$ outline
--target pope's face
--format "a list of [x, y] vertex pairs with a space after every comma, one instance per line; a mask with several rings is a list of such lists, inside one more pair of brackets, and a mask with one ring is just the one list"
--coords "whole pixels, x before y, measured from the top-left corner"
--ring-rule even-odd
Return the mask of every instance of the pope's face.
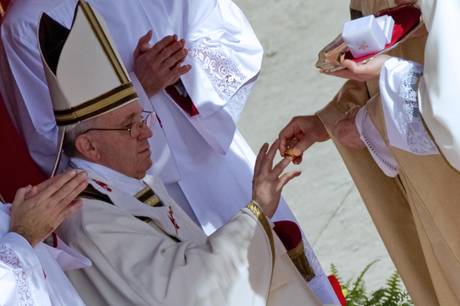
[[95, 119], [95, 127], [102, 128], [128, 129], [136, 126], [134, 133], [125, 130], [117, 131], [91, 131], [95, 147], [98, 152], [98, 163], [99, 163], [131, 177], [140, 179], [144, 177], [147, 171], [152, 165], [151, 155], [148, 140], [152, 135], [151, 129], [147, 126], [142, 124], [142, 109], [139, 103], [135, 101], [116, 110]]

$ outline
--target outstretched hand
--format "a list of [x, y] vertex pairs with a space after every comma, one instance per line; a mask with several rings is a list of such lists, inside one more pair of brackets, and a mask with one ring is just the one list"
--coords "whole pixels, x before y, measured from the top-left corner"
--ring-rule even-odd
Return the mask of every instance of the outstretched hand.
[[294, 178], [299, 176], [302, 172], [298, 171], [293, 171], [284, 173], [284, 171], [291, 161], [291, 158], [285, 158], [273, 167], [273, 163], [279, 144], [278, 139], [269, 147], [267, 143], [263, 145], [257, 157], [254, 171], [253, 184], [253, 200], [259, 204], [265, 215], [269, 218], [273, 216], [277, 209], [281, 197], [281, 193], [285, 185]]
[[54, 177], [34, 187], [30, 186], [19, 189], [16, 194], [11, 209], [11, 222], [10, 231], [15, 232], [21, 235], [33, 246], [44, 240], [48, 236], [69, 216], [75, 212], [81, 207], [81, 203], [75, 200], [80, 193], [87, 187], [87, 177], [85, 172], [79, 172], [76, 170], [72, 170]]
[[292, 154], [288, 154], [294, 158], [293, 162], [297, 164], [301, 163], [303, 152], [316, 142], [320, 142], [328, 140], [329, 136], [327, 131], [323, 124], [317, 115], [311, 115], [309, 116], [298, 116], [293, 118], [285, 128], [280, 132], [278, 137], [281, 156], [286, 156], [288, 148]]
[[378, 79], [383, 66], [387, 60], [391, 58], [391, 56], [381, 54], [372, 59], [368, 62], [364, 64], [354, 62], [354, 61], [346, 59], [341, 63], [346, 69], [339, 70], [334, 72], [329, 72], [321, 71], [322, 73], [347, 79], [359, 81], [368, 81]]
[[139, 39], [138, 44], [134, 52], [134, 71], [148, 96], [152, 96], [163, 89], [178, 82], [181, 76], [191, 70], [191, 65], [182, 65], [189, 51], [185, 47], [185, 41], [182, 39], [178, 40], [176, 35], [167, 36], [151, 47], [149, 43], [153, 34], [151, 30], [148, 33]]

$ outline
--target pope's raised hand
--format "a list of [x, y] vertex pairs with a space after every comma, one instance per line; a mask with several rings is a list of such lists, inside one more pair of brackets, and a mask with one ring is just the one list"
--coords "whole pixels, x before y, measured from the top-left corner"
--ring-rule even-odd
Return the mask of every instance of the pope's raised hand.
[[300, 175], [300, 171], [283, 172], [291, 161], [290, 158], [285, 158], [278, 163], [277, 165], [273, 166], [273, 163], [279, 144], [277, 139], [269, 148], [268, 144], [264, 144], [258, 154], [254, 170], [252, 199], [258, 203], [265, 215], [269, 218], [271, 218], [277, 210], [281, 195], [282, 190], [287, 183], [294, 178]]
[[[317, 115], [311, 115], [309, 116], [298, 116], [293, 118], [285, 128], [280, 132], [278, 137], [279, 143], [279, 149], [282, 156], [289, 155], [294, 158], [294, 163], [300, 163], [303, 154], [310, 146], [316, 142], [320, 142], [328, 140], [329, 136], [325, 127]], [[286, 153], [289, 149], [289, 154]]]
[[48, 236], [69, 216], [80, 208], [81, 203], [75, 200], [80, 193], [87, 187], [87, 177], [85, 172], [80, 172], [76, 170], [72, 170], [54, 177], [34, 187], [30, 186], [19, 189], [16, 194], [11, 210], [11, 220], [10, 231], [15, 232], [21, 235], [33, 246], [44, 240]]
[[185, 47], [185, 41], [182, 39], [178, 40], [176, 35], [167, 36], [151, 47], [149, 43], [152, 37], [152, 31], [150, 31], [138, 40], [138, 44], [134, 52], [134, 71], [148, 96], [152, 96], [161, 90], [176, 83], [182, 75], [190, 71], [191, 65], [182, 65], [189, 51]]

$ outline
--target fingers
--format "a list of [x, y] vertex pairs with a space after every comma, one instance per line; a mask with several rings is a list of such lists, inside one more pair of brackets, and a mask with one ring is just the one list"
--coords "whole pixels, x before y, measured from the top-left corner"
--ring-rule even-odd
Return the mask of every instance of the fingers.
[[278, 190], [282, 190], [287, 183], [293, 179], [301, 175], [301, 171], [294, 171], [283, 174], [281, 177], [280, 176], [278, 187], [277, 185]]
[[82, 191], [83, 191], [86, 186], [87, 182], [87, 178], [86, 173], [82, 172], [71, 180], [70, 180], [52, 196], [50, 200], [58, 204], [61, 208], [69, 203], [74, 200], [77, 195]]
[[135, 58], [139, 56], [141, 54], [149, 49], [149, 43], [153, 35], [153, 31], [151, 30], [149, 30], [146, 34], [139, 39], [138, 43], [134, 52], [134, 56]]
[[292, 149], [292, 152], [294, 156], [300, 156], [315, 142], [312, 138], [307, 135], [303, 135], [303, 137], [298, 137], [298, 141]]
[[175, 35], [170, 35], [165, 37], [155, 44], [151, 49], [150, 55], [151, 59], [152, 59], [158, 56], [162, 51], [164, 49], [171, 44], [177, 40], [177, 36]]
[[266, 143], [264, 143], [264, 144], [261, 148], [257, 156], [254, 169], [254, 176], [255, 176], [259, 175], [262, 165], [263, 165], [266, 154], [268, 148], [268, 144]]
[[66, 184], [71, 181], [78, 175], [78, 171], [76, 170], [72, 170], [56, 177], [56, 180], [51, 183], [47, 187], [47, 188], [40, 192], [39, 193], [39, 200], [40, 202], [45, 199], [47, 199], [54, 195], [57, 192]]
[[162, 62], [169, 68], [173, 67], [173, 66], [187, 55], [186, 51], [183, 47], [185, 43], [181, 40], [180, 41], [176, 41], [165, 47], [158, 55], [158, 59]]
[[288, 141], [292, 139], [300, 130], [297, 126], [295, 122], [295, 119], [292, 119], [290, 123], [280, 132], [278, 137], [279, 143], [279, 148], [281, 156], [284, 156], [287, 149]]
[[341, 64], [347, 69], [354, 73], [358, 73], [361, 72], [362, 68], [360, 68], [364, 65], [359, 65], [353, 61], [351, 60], [344, 60]]
[[[273, 164], [274, 158], [279, 147], [279, 142], [277, 138], [271, 145], [266, 157], [265, 170], [267, 171], [271, 171]], [[262, 169], [263, 171], [263, 168]]]
[[282, 160], [273, 168], [272, 173], [274, 175], [277, 177], [279, 177], [283, 171], [284, 171], [291, 162], [291, 158], [287, 157]]
[[172, 54], [168, 55], [168, 56], [164, 62], [164, 65], [169, 68], [173, 68], [179, 63], [183, 62], [186, 57], [189, 51], [183, 48], [182, 49], [176, 50], [176, 52]]
[[80, 193], [84, 191], [88, 184], [86, 180], [82, 182], [78, 185], [78, 186], [66, 195], [58, 204], [59, 208], [61, 209], [60, 213], [61, 213], [66, 210], [68, 206], [72, 204], [77, 198], [80, 194]]
[[30, 191], [33, 188], [30, 185], [28, 186], [18, 189], [16, 193], [14, 198], [13, 205], [18, 205], [24, 202], [26, 196]]

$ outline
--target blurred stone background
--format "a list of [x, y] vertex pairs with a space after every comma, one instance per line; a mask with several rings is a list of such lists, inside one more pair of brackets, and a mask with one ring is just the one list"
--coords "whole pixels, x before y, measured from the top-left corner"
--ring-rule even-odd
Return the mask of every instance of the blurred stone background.
[[[293, 116], [311, 114], [322, 108], [335, 94], [343, 82], [339, 79], [319, 74], [314, 67], [318, 51], [335, 37], [341, 30], [344, 22], [349, 19], [348, 1], [340, 0], [314, 1], [310, 0], [235, 0], [249, 19], [265, 50], [264, 61], [261, 74], [239, 124], [239, 128], [253, 149], [257, 151], [263, 143], [273, 141], [280, 131]], [[379, 288], [395, 269], [351, 179], [332, 142], [328, 142], [314, 145], [306, 152], [302, 165], [298, 166], [304, 173], [285, 189], [284, 195], [315, 249], [324, 269], [329, 273], [331, 263], [336, 265], [344, 280], [354, 277], [369, 263], [374, 260], [380, 260], [368, 273], [365, 279], [368, 288], [373, 289]]]

